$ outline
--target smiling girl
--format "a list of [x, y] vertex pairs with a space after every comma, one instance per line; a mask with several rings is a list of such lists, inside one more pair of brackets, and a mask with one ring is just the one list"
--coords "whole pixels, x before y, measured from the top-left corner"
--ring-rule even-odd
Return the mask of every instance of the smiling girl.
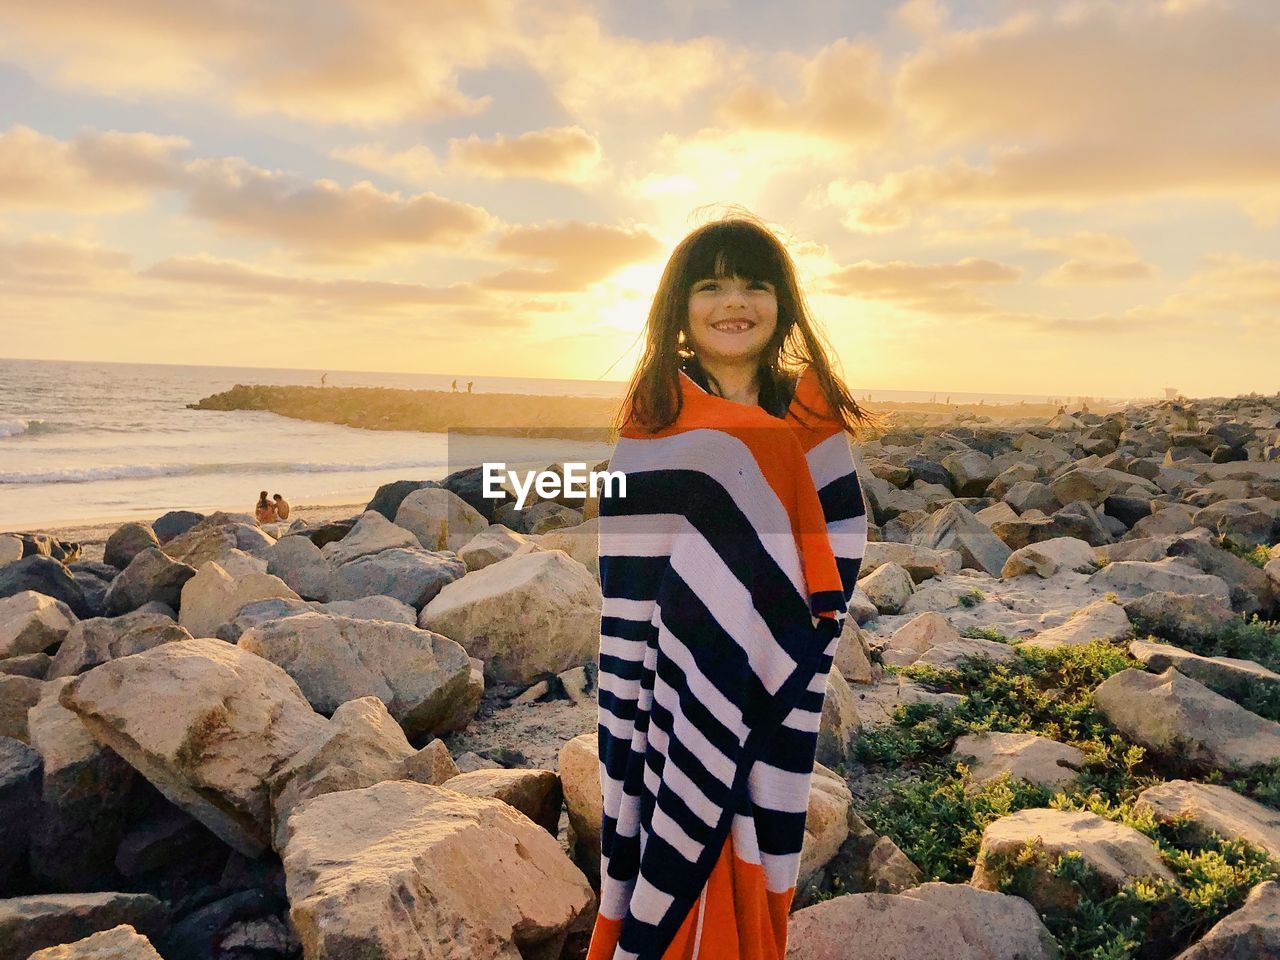
[[698, 228], [675, 247], [648, 315], [646, 346], [618, 420], [620, 436], [608, 469], [627, 474], [627, 496], [600, 501], [599, 539], [602, 591], [598, 734], [603, 807], [600, 908], [588, 960], [781, 960], [785, 953], [787, 917], [798, 875], [808, 797], [825, 687], [866, 542], [866, 516], [847, 435], [871, 419], [832, 371], [822, 340], [805, 307], [790, 256], [772, 232], [753, 218], [735, 216]]

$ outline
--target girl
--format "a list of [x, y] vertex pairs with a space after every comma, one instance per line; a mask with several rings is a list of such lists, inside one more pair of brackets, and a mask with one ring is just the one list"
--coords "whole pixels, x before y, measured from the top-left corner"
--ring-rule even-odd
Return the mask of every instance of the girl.
[[667, 264], [648, 317], [646, 347], [617, 423], [620, 436], [608, 469], [627, 474], [626, 496], [601, 500], [599, 528], [603, 608], [601, 628], [598, 731], [602, 795], [601, 902], [588, 960], [782, 960], [796, 878], [825, 683], [866, 542], [866, 516], [846, 434], [871, 420], [836, 376], [798, 288], [793, 263], [780, 241], [756, 219], [735, 216], [698, 228], [678, 245]]

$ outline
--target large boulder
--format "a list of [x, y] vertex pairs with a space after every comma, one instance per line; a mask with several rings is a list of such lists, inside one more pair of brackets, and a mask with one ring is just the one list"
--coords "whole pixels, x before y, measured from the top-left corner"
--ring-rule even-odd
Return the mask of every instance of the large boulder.
[[1241, 839], [1263, 849], [1273, 859], [1280, 860], [1280, 812], [1250, 799], [1227, 787], [1184, 780], [1175, 780], [1148, 788], [1140, 793], [1135, 803], [1135, 811], [1152, 813], [1158, 820], [1168, 823], [1181, 820], [1190, 826], [1199, 842], [1208, 842], [1213, 834], [1226, 839]]
[[45, 685], [43, 680], [16, 675], [0, 675], [0, 737], [9, 737], [25, 743], [29, 742], [28, 710], [39, 700]]
[[557, 761], [557, 770], [562, 786], [567, 814], [574, 839], [573, 857], [593, 881], [598, 879], [603, 807], [600, 779], [597, 733], [593, 731], [572, 738], [561, 747]]
[[595, 579], [599, 580], [599, 546], [598, 517], [575, 525], [532, 536], [532, 540], [543, 549], [552, 550], [561, 550], [580, 563], [590, 571]]
[[191, 634], [166, 615], [138, 610], [120, 617], [111, 618], [101, 617], [79, 621], [69, 632], [53, 658], [46, 675], [49, 680], [80, 674], [110, 660], [143, 652], [164, 643], [192, 639]]
[[197, 570], [211, 559], [225, 568], [236, 551], [263, 559], [276, 541], [249, 518], [249, 522], [233, 520], [227, 515], [215, 514], [199, 522], [187, 532], [163, 544], [162, 549], [173, 559], [184, 563]]
[[394, 516], [395, 524], [413, 533], [423, 548], [430, 551], [459, 550], [488, 526], [488, 522], [480, 513], [451, 491], [438, 487], [428, 487], [412, 492], [405, 497]]
[[376, 511], [389, 521], [394, 521], [398, 510], [404, 499], [417, 490], [441, 486], [436, 481], [400, 480], [381, 485], [365, 508], [365, 512]]
[[1239, 702], [1253, 691], [1265, 691], [1273, 695], [1280, 694], [1280, 675], [1251, 660], [1223, 657], [1204, 657], [1170, 644], [1135, 640], [1129, 644], [1129, 652], [1152, 672], [1160, 673], [1173, 666], [1182, 675], [1198, 681], [1216, 692]]
[[284, 862], [292, 920], [307, 957], [402, 957], [407, 929], [412, 932], [412, 955], [420, 958], [487, 957], [519, 960], [523, 956], [557, 956], [570, 924], [593, 905], [594, 895], [584, 876], [564, 854], [555, 838], [503, 801], [465, 796], [448, 789], [394, 780], [362, 789], [326, 794], [306, 802], [289, 817]]
[[414, 625], [417, 620], [417, 611], [406, 603], [389, 596], [374, 595], [353, 600], [322, 602], [271, 598], [251, 602], [243, 606], [234, 618], [217, 631], [216, 636], [234, 644], [247, 630], [266, 623], [312, 612], [364, 620], [383, 620]]
[[71, 943], [48, 947], [31, 954], [30, 960], [162, 960], [148, 939], [136, 931], [129, 924], [123, 924], [97, 933]]
[[64, 603], [76, 617], [81, 618], [94, 615], [82, 587], [62, 563], [47, 556], [30, 555], [0, 567], [0, 600], [13, 597], [24, 592], [34, 592]]
[[111, 661], [71, 681], [61, 692], [60, 703], [78, 714], [95, 739], [125, 758], [168, 798], [246, 856], [255, 857], [269, 847], [271, 811], [266, 779], [310, 742], [322, 735], [326, 725], [285, 671], [271, 662], [217, 639], [199, 638], [162, 645], [137, 655]]
[[997, 577], [1010, 553], [1008, 546], [985, 525], [964, 507], [953, 502], [936, 511], [911, 531], [911, 543], [939, 550], [956, 550], [962, 555], [962, 566], [981, 570]]
[[1062, 571], [1072, 571], [1082, 573], [1093, 573], [1099, 565], [1092, 546], [1084, 540], [1068, 537], [1058, 537], [1025, 546], [1014, 551], [1006, 561], [1000, 572], [1001, 579], [1005, 579], [1031, 573], [1046, 579]]
[[886, 563], [893, 562], [906, 570], [914, 583], [918, 584], [928, 579], [958, 573], [961, 568], [961, 555], [953, 550], [936, 550], [914, 544], [885, 541], [867, 542], [860, 567], [860, 574], [865, 577]]
[[120, 570], [125, 569], [137, 553], [144, 549], [160, 546], [160, 542], [149, 524], [138, 522], [130, 522], [119, 527], [108, 537], [104, 547], [103, 562]]
[[1220, 597], [1205, 595], [1187, 595], [1165, 591], [1155, 591], [1125, 601], [1123, 605], [1130, 619], [1139, 630], [1153, 632], [1175, 643], [1194, 643], [1214, 635], [1236, 617], [1228, 602]]
[[959, 884], [927, 883], [899, 894], [867, 893], [839, 896], [795, 912], [789, 919], [787, 959], [794, 960], [903, 960], [1057, 960], [1061, 956], [1058, 945], [1031, 905], [1023, 899]]
[[479, 533], [457, 551], [458, 557], [466, 566], [469, 572], [478, 570], [507, 558], [523, 547], [537, 548], [535, 541], [500, 524], [492, 524]]
[[423, 610], [418, 624], [459, 642], [470, 655], [485, 661], [485, 678], [526, 687], [550, 672], [556, 674], [593, 661], [597, 655], [602, 601], [600, 586], [583, 566], [560, 551], [541, 551], [514, 556], [486, 567], [448, 585]]
[[1114, 592], [1125, 597], [1134, 597], [1157, 591], [1185, 594], [1208, 594], [1229, 602], [1232, 597], [1227, 584], [1219, 577], [1205, 574], [1187, 562], [1172, 556], [1155, 562], [1123, 561], [1111, 562], [1089, 578], [1090, 585], [1098, 589]]
[[153, 522], [150, 526], [161, 544], [166, 543], [183, 534], [205, 519], [205, 515], [194, 511], [184, 510], [176, 510], [167, 512]]
[[984, 732], [959, 736], [951, 752], [954, 758], [964, 760], [969, 766], [968, 780], [976, 786], [1007, 775], [1052, 789], [1063, 787], [1075, 779], [1086, 758], [1082, 750], [1044, 737], [1023, 733]]
[[333, 569], [324, 559], [321, 550], [307, 536], [289, 535], [278, 540], [267, 552], [267, 572], [285, 582], [297, 594], [305, 599], [323, 601], [329, 598]]
[[906, 604], [914, 590], [913, 578], [904, 568], [895, 562], [889, 561], [882, 564], [872, 572], [858, 580], [857, 585], [873, 605], [879, 613], [892, 615], [900, 612]]
[[333, 567], [338, 567], [356, 559], [396, 548], [419, 547], [419, 541], [412, 532], [389, 521], [378, 512], [369, 510], [365, 512], [351, 531], [342, 540], [327, 544], [321, 549], [322, 557]]
[[1175, 960], [1256, 960], [1280, 956], [1280, 882], [1266, 881], [1253, 888], [1241, 908], [1223, 918], [1196, 944], [1179, 955]]
[[149, 894], [113, 892], [46, 894], [21, 897], [0, 901], [0, 958], [29, 958], [34, 951], [80, 940], [95, 933], [126, 924], [154, 939], [166, 930], [167, 920], [164, 904]]
[[471, 662], [461, 646], [444, 636], [403, 623], [361, 620], [311, 612], [255, 627], [242, 634], [238, 647], [280, 666], [293, 678], [314, 709], [323, 714], [331, 714], [347, 701], [371, 695], [381, 700], [409, 736], [463, 728], [472, 717], [465, 711]]
[[235, 578], [215, 561], [208, 561], [182, 587], [179, 623], [195, 637], [214, 637], [218, 629], [234, 618], [241, 608], [252, 601], [271, 598], [301, 599], [283, 580], [267, 573], [249, 573]]
[[286, 825], [292, 811], [310, 798], [337, 791], [360, 789], [388, 780], [401, 779], [404, 762], [416, 754], [403, 731], [388, 712], [382, 701], [375, 697], [361, 697], [340, 705], [320, 735], [304, 747], [269, 779], [269, 789], [272, 807], [273, 842], [277, 850], [283, 850], [287, 836]]
[[848, 683], [837, 669], [833, 666], [828, 676], [818, 734], [816, 758], [822, 764], [834, 767], [847, 763], [851, 758], [854, 745], [863, 726], [857, 710], [857, 700]]
[[493, 798], [507, 803], [544, 828], [553, 836], [557, 835], [563, 802], [563, 794], [558, 775], [554, 771], [539, 769], [487, 769], [460, 773], [444, 781], [441, 786], [467, 796]]
[[42, 652], [61, 643], [69, 631], [77, 622], [77, 617], [63, 601], [28, 590], [0, 599], [0, 659]]
[[997, 472], [994, 467], [992, 458], [979, 450], [969, 449], [951, 453], [943, 458], [941, 464], [951, 480], [950, 486], [958, 497], [978, 497], [985, 493], [989, 484], [995, 479]]
[[467, 572], [464, 564], [450, 553], [430, 553], [416, 546], [412, 549], [398, 548], [386, 550], [342, 564], [334, 573], [330, 582], [329, 597], [331, 601], [353, 600], [371, 596], [390, 596], [420, 610], [441, 592], [445, 586], [461, 578]]
[[147, 548], [136, 554], [130, 563], [113, 582], [106, 595], [105, 603], [107, 615], [114, 616], [126, 614], [150, 602], [158, 602], [177, 610], [180, 606], [182, 586], [195, 575], [196, 570], [187, 564], [173, 559], [160, 548]]
[[39, 807], [42, 763], [40, 752], [13, 738], [0, 736], [0, 899], [12, 894], [26, 870], [30, 835], [29, 816]]
[[[971, 883], [977, 888], [993, 890], [1016, 871], [1027, 875], [1026, 888], [1019, 892], [1039, 909], [1068, 908], [1075, 904], [1079, 893], [1071, 882], [1054, 874], [1053, 868], [1060, 856], [1073, 851], [1092, 869], [1104, 888], [1114, 893], [1132, 878], [1147, 877], [1173, 881], [1173, 873], [1164, 865], [1154, 842], [1133, 828], [1090, 813], [1047, 809], [1026, 809], [991, 822], [984, 830]], [[1038, 856], [1031, 862], [1020, 855], [1029, 842], [1038, 843]]]
[[1280, 724], [1262, 718], [1170, 667], [1158, 675], [1131, 668], [1113, 675], [1096, 688], [1092, 698], [1111, 723], [1127, 737], [1158, 754], [1224, 770], [1239, 771], [1280, 760]]
[[1132, 627], [1124, 608], [1119, 604], [1105, 598], [1101, 598], [1076, 611], [1066, 622], [1046, 630], [1023, 642], [1023, 646], [1051, 649], [1066, 646], [1084, 646], [1097, 639], [1114, 640], [1129, 637], [1132, 633]]

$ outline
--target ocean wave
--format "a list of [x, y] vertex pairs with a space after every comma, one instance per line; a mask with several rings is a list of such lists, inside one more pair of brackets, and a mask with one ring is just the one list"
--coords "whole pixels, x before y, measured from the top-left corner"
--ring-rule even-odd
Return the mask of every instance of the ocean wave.
[[30, 421], [20, 420], [0, 420], [0, 438], [15, 436], [25, 433], [30, 428]]
[[386, 470], [439, 469], [448, 465], [445, 460], [437, 458], [425, 460], [403, 460], [369, 463], [326, 463], [244, 462], [193, 464], [114, 465], [94, 468], [70, 468], [34, 473], [0, 473], [0, 485], [60, 484], [97, 482], [114, 480], [246, 473], [250, 474], [337, 473], [345, 472], [364, 473]]

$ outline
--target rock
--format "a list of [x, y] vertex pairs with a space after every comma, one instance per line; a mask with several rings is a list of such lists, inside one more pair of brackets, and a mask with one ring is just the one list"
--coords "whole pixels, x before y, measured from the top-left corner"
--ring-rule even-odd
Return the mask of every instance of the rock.
[[389, 521], [394, 521], [397, 513], [405, 498], [416, 491], [428, 488], [435, 488], [441, 486], [435, 481], [409, 480], [400, 480], [381, 485], [365, 508], [365, 512], [375, 511]]
[[228, 852], [224, 845], [196, 820], [170, 804], [165, 804], [156, 814], [140, 820], [133, 816], [128, 830], [120, 840], [115, 854], [115, 867], [121, 876], [132, 879], [158, 871], [181, 869], [181, 865], [196, 862], [203, 858], [224, 857]]
[[987, 659], [999, 662], [1013, 660], [1017, 657], [1016, 651], [1007, 644], [986, 639], [962, 637], [957, 640], [935, 646], [921, 655], [914, 664], [934, 666], [939, 669], [955, 669], [960, 667], [965, 660], [974, 659]]
[[883, 662], [890, 665], [903, 666], [913, 663], [933, 647], [954, 642], [963, 639], [957, 629], [941, 613], [925, 612], [916, 616], [895, 631], [881, 650]]
[[1219, 578], [1227, 584], [1232, 608], [1246, 616], [1270, 611], [1276, 604], [1278, 596], [1269, 579], [1260, 569], [1232, 553], [1218, 548], [1209, 532], [1197, 527], [1191, 532], [1174, 540], [1169, 547], [1169, 557], [1179, 559], [1202, 570], [1205, 574]]
[[158, 944], [166, 956], [212, 958], [241, 957], [245, 954], [225, 952], [218, 947], [233, 926], [244, 919], [256, 919], [272, 914], [284, 906], [284, 898], [273, 890], [268, 893], [258, 889], [236, 891], [205, 903], [181, 919]]
[[1264, 850], [1272, 859], [1280, 859], [1280, 812], [1250, 799], [1227, 787], [1182, 780], [1176, 780], [1147, 788], [1138, 795], [1134, 810], [1151, 813], [1163, 823], [1185, 818], [1196, 832], [1196, 842], [1207, 843], [1213, 833], [1225, 839], [1242, 839]]
[[242, 607], [237, 615], [228, 623], [219, 628], [216, 634], [219, 638], [235, 644], [247, 629], [270, 622], [312, 612], [365, 620], [382, 620], [415, 625], [418, 612], [402, 601], [386, 596], [374, 595], [353, 600], [322, 602], [270, 598], [251, 602]]
[[40, 818], [31, 831], [31, 862], [33, 874], [47, 885], [70, 890], [85, 890], [116, 880], [113, 870], [117, 847], [134, 813], [128, 806], [138, 775], [120, 756], [96, 743], [74, 712], [62, 707], [58, 697], [70, 680], [52, 681], [28, 714], [32, 745], [43, 757]]
[[493, 524], [479, 533], [458, 550], [458, 558], [463, 561], [469, 571], [475, 571], [507, 558], [526, 545], [537, 548], [536, 542], [499, 524]]
[[366, 511], [351, 531], [342, 540], [327, 544], [321, 550], [322, 556], [329, 565], [336, 568], [357, 559], [395, 548], [420, 547], [418, 538], [410, 531], [396, 525], [375, 511]]
[[278, 666], [218, 639], [201, 638], [162, 645], [139, 655], [111, 661], [72, 680], [62, 692], [59, 702], [77, 713], [94, 738], [122, 756], [168, 798], [246, 856], [255, 857], [270, 844], [270, 806], [266, 779], [305, 746], [324, 733], [325, 720], [313, 711], [295, 682]]
[[1266, 881], [1253, 888], [1242, 907], [1222, 919], [1196, 944], [1177, 956], [1176, 960], [1252, 960], [1280, 956], [1280, 882]]
[[1195, 525], [1192, 519], [1193, 511], [1186, 504], [1170, 503], [1134, 523], [1125, 539], [1154, 538], [1184, 533], [1191, 530]]
[[834, 666], [828, 675], [818, 735], [816, 758], [822, 764], [833, 767], [849, 762], [855, 741], [863, 726], [857, 710], [856, 699], [848, 684]]
[[1178, 757], [1190, 762], [1230, 771], [1244, 770], [1280, 759], [1280, 724], [1265, 720], [1170, 667], [1158, 676], [1132, 668], [1113, 675], [1094, 691], [1093, 700], [1115, 727], [1130, 739], [1161, 755]]
[[480, 513], [451, 491], [439, 487], [419, 489], [407, 495], [399, 507], [394, 519], [395, 524], [412, 532], [422, 547], [430, 551], [459, 550], [488, 526], [488, 521]]
[[1280, 693], [1280, 675], [1250, 660], [1222, 657], [1204, 657], [1170, 644], [1135, 640], [1129, 644], [1129, 652], [1152, 672], [1160, 673], [1173, 666], [1182, 675], [1198, 681], [1221, 695], [1239, 701], [1245, 698], [1252, 689], [1261, 689], [1273, 693]]
[[1025, 546], [1013, 552], [1006, 561], [1000, 572], [1002, 580], [1033, 572], [1043, 578], [1048, 578], [1061, 571], [1068, 570], [1081, 573], [1093, 573], [1098, 566], [1093, 547], [1083, 540], [1067, 537], [1058, 537]]
[[243, 606], [255, 600], [278, 598], [297, 600], [302, 599], [279, 578], [266, 573], [252, 573], [237, 577], [231, 576], [215, 561], [208, 561], [182, 587], [179, 623], [195, 637], [214, 637], [219, 627], [233, 619]]
[[1060, 505], [1050, 488], [1044, 483], [1032, 480], [1025, 480], [1014, 483], [1003, 496], [1003, 500], [1021, 515], [1032, 509], [1037, 509], [1048, 513], [1053, 511]]
[[15, 562], [23, 557], [23, 542], [17, 537], [10, 534], [1, 534], [0, 539], [0, 567]]
[[49, 894], [21, 897], [0, 901], [0, 956], [7, 958], [27, 958], [35, 951], [76, 941], [123, 924], [131, 927], [154, 939], [166, 928], [165, 905], [149, 894], [101, 892], [94, 893]]
[[853, 796], [843, 778], [820, 763], [814, 764], [805, 819], [805, 831], [796, 886], [801, 886], [825, 866], [837, 853], [848, 837]]
[[306, 803], [290, 817], [284, 858], [291, 917], [306, 956], [400, 956], [405, 929], [413, 930], [414, 952], [421, 957], [485, 956], [511, 958], [534, 955], [556, 956], [569, 924], [592, 905], [595, 898], [582, 873], [566, 858], [555, 838], [501, 800], [471, 798], [443, 788], [397, 780], [358, 790], [323, 795]]
[[67, 541], [42, 533], [22, 532], [14, 534], [23, 545], [23, 553], [25, 557], [35, 556], [48, 557], [64, 565], [70, 564], [80, 559], [82, 550], [79, 543]]
[[519, 512], [518, 529], [527, 535], [541, 535], [563, 527], [572, 527], [580, 525], [584, 518], [580, 511], [552, 501], [545, 501], [533, 505]]
[[909, 573], [902, 566], [890, 561], [883, 564], [873, 572], [858, 581], [858, 586], [881, 614], [895, 614], [900, 611], [914, 591], [913, 581]]
[[31, 555], [0, 567], [0, 602], [26, 592], [34, 592], [62, 602], [76, 618], [93, 615], [81, 586], [63, 564], [48, 557]]
[[593, 731], [573, 738], [565, 743], [559, 751], [557, 770], [562, 787], [569, 821], [575, 840], [573, 856], [589, 877], [598, 879], [603, 805], [601, 790], [597, 733]]
[[1021, 733], [986, 732], [977, 734], [967, 734], [958, 738], [951, 752], [956, 759], [968, 758], [969, 780], [973, 785], [980, 785], [1006, 774], [1052, 789], [1064, 787], [1076, 778], [1086, 758], [1081, 750], [1045, 737]]
[[1009, 548], [984, 524], [963, 507], [951, 502], [935, 512], [912, 531], [912, 543], [930, 548], [956, 550], [961, 554], [963, 566], [984, 571], [997, 577], [1010, 553]]
[[171, 558], [159, 548], [148, 548], [139, 552], [125, 569], [113, 582], [106, 595], [106, 610], [109, 615], [118, 616], [132, 611], [151, 601], [163, 603], [176, 610], [180, 608], [182, 586], [195, 575], [195, 568]]
[[502, 769], [503, 765], [470, 751], [465, 751], [456, 757], [456, 765], [460, 773], [464, 773], [482, 769]]
[[981, 890], [962, 884], [928, 883], [900, 894], [868, 893], [839, 896], [795, 912], [789, 919], [787, 960], [849, 960], [853, 944], [859, 960], [1052, 960], [1061, 956], [1057, 944], [1031, 905], [1019, 897]]
[[26, 873], [30, 828], [29, 818], [40, 802], [42, 759], [38, 751], [12, 737], [0, 737], [0, 899], [15, 893], [21, 878]]
[[1074, 467], [1050, 481], [1049, 487], [1060, 504], [1065, 505], [1075, 501], [1083, 501], [1095, 507], [1100, 506], [1111, 494], [1127, 491], [1136, 486], [1148, 489], [1153, 496], [1158, 492], [1150, 482], [1118, 470]]
[[1176, 643], [1194, 643], [1212, 636], [1228, 624], [1236, 616], [1228, 603], [1221, 598], [1209, 595], [1187, 595], [1163, 591], [1155, 591], [1125, 601], [1123, 605], [1129, 618], [1140, 632], [1153, 632]]
[[441, 785], [445, 788], [468, 796], [498, 799], [508, 804], [545, 829], [553, 836], [557, 835], [563, 799], [559, 778], [554, 771], [535, 769], [503, 769], [499, 770], [478, 770], [454, 776]]
[[404, 759], [401, 765], [398, 776], [392, 779], [406, 779], [430, 785], [442, 785], [450, 779], [462, 773], [450, 754], [448, 747], [439, 739], [434, 739], [421, 749]]
[[370, 696], [348, 701], [339, 706], [320, 735], [302, 748], [287, 764], [271, 777], [268, 785], [272, 809], [273, 843], [278, 851], [284, 849], [288, 816], [307, 799], [329, 793], [366, 788], [382, 781], [400, 779], [403, 763], [415, 754], [404, 733], [378, 698]]
[[1170, 592], [1184, 594], [1209, 594], [1228, 602], [1231, 598], [1228, 586], [1221, 578], [1201, 573], [1184, 561], [1170, 557], [1156, 562], [1120, 561], [1110, 563], [1089, 578], [1090, 585], [1098, 589], [1112, 591], [1127, 597], [1133, 597], [1152, 592]]
[[537, 544], [544, 550], [561, 550], [586, 567], [595, 579], [599, 581], [598, 526], [598, 517], [573, 526], [556, 529], [549, 532], [531, 536]]
[[1124, 608], [1120, 605], [1104, 598], [1094, 601], [1077, 611], [1064, 623], [1044, 631], [1024, 641], [1023, 646], [1050, 649], [1065, 646], [1085, 646], [1096, 639], [1115, 640], [1125, 638], [1132, 634], [1132, 628]]
[[[1051, 868], [1062, 854], [1075, 851], [1087, 865], [1092, 867], [1105, 889], [1115, 892], [1129, 880], [1138, 877], [1152, 877], [1172, 881], [1174, 876], [1163, 863], [1154, 843], [1135, 829], [1090, 813], [1045, 809], [1026, 809], [991, 822], [984, 831], [971, 884], [981, 889], [993, 889], [1012, 872], [1014, 859], [1018, 861], [1018, 871], [1028, 871], [1030, 876], [1021, 894], [1040, 910], [1069, 908], [1077, 902], [1078, 891], [1070, 881], [1053, 875]], [[1040, 855], [1034, 863], [1018, 858], [1024, 844], [1038, 840]]]
[[409, 736], [464, 728], [472, 717], [463, 711], [470, 671], [469, 657], [459, 644], [445, 637], [411, 625], [381, 621], [367, 621], [315, 613], [309, 613], [253, 627], [238, 640], [239, 648], [281, 666], [296, 682], [316, 712], [329, 715], [346, 701], [371, 695], [381, 700]]
[[70, 630], [51, 663], [47, 676], [50, 680], [80, 674], [110, 660], [142, 652], [164, 643], [192, 639], [191, 634], [168, 617], [160, 614], [135, 611], [117, 618], [96, 618], [80, 621]]
[[874, 681], [875, 675], [870, 662], [870, 652], [868, 643], [854, 617], [849, 616], [845, 620], [834, 659], [834, 667], [847, 682], [858, 684], [869, 684]]
[[153, 530], [147, 523], [131, 522], [118, 527], [108, 538], [104, 547], [103, 562], [120, 570], [125, 569], [137, 553], [144, 549], [160, 546], [160, 542]]
[[936, 550], [909, 543], [879, 542], [868, 542], [866, 546], [860, 569], [860, 576], [866, 576], [890, 561], [906, 570], [915, 584], [928, 579], [958, 573], [961, 568], [961, 555], [954, 550]]
[[40, 680], [21, 676], [3, 675], [0, 679], [0, 737], [9, 737], [29, 744], [28, 719], [28, 711], [39, 699], [45, 683]]
[[978, 450], [971, 449], [951, 453], [944, 457], [941, 464], [949, 476], [951, 489], [960, 497], [970, 497], [981, 496], [996, 476], [992, 458]]
[[325, 561], [319, 548], [305, 536], [291, 535], [280, 538], [269, 550], [267, 556], [267, 572], [285, 582], [298, 596], [310, 600], [328, 600], [333, 570]]
[[389, 596], [420, 610], [440, 593], [444, 586], [463, 577], [466, 572], [465, 565], [450, 554], [433, 554], [419, 548], [403, 549], [396, 548], [345, 563], [334, 573], [329, 594], [331, 601], [358, 599], [371, 596]]
[[122, 924], [116, 927], [96, 933], [72, 943], [48, 947], [34, 952], [27, 960], [162, 960], [148, 939], [140, 934], [130, 925]]
[[213, 560], [226, 568], [236, 550], [264, 560], [275, 541], [250, 518], [245, 522], [229, 520], [229, 515], [215, 514], [198, 523], [188, 532], [164, 544], [162, 548], [167, 555], [198, 570], [204, 563]]
[[526, 687], [547, 673], [558, 673], [595, 660], [598, 648], [602, 597], [600, 587], [583, 567], [558, 550], [517, 555], [484, 568], [446, 586], [423, 610], [418, 624], [459, 642], [468, 653], [485, 661], [485, 677]]
[[868, 857], [866, 872], [868, 892], [896, 894], [917, 886], [923, 878], [923, 874], [917, 866], [909, 860], [889, 837], [880, 837], [875, 843]]
[[1016, 521], [1019, 519], [1018, 515], [1008, 503], [1002, 500], [977, 512], [975, 517], [992, 529], [996, 523]]
[[45, 679], [47, 672], [52, 660], [46, 653], [35, 653], [0, 660], [0, 675], [6, 675], [23, 676], [38, 679]]
[[65, 602], [28, 590], [0, 599], [0, 658], [8, 658], [42, 652], [61, 643], [68, 632], [77, 621], [77, 617]]
[[168, 511], [150, 525], [152, 530], [162, 545], [187, 532], [200, 522], [205, 519], [204, 515], [197, 512], [185, 510]]

